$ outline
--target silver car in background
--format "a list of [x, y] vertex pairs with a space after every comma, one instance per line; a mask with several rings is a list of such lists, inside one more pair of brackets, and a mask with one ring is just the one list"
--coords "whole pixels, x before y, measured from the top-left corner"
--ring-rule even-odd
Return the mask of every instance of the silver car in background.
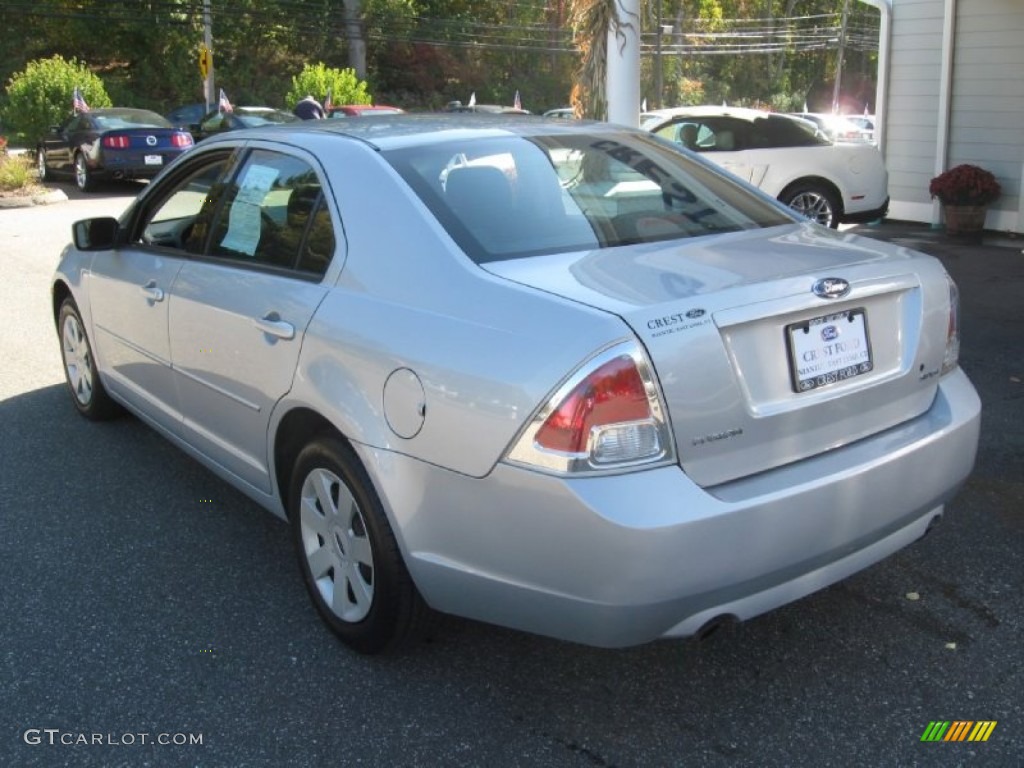
[[383, 652], [418, 635], [434, 610], [587, 644], [617, 647], [701, 633], [725, 620], [745, 620], [844, 578], [918, 539], [935, 523], [974, 465], [980, 402], [959, 365], [957, 290], [938, 261], [921, 253], [820, 228], [718, 169], [644, 132], [596, 123], [457, 115], [316, 122], [234, 132], [205, 141], [161, 174], [120, 218], [79, 221], [54, 277], [52, 301], [72, 401], [84, 416], [99, 419], [126, 408], [264, 507], [289, 521], [303, 579], [322, 618], [347, 644], [364, 653]]

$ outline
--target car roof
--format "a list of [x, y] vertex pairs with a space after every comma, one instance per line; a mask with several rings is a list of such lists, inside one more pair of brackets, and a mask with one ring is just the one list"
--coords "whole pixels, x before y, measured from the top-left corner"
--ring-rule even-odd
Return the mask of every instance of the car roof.
[[676, 117], [711, 117], [725, 116], [751, 121], [781, 114], [756, 109], [737, 107], [707, 106], [692, 106], [653, 110], [644, 113], [645, 121], [655, 118], [660, 118], [665, 120]]
[[234, 131], [206, 141], [236, 141], [262, 137], [280, 139], [287, 135], [300, 143], [304, 135], [331, 134], [359, 139], [381, 150], [441, 143], [450, 140], [458, 140], [556, 134], [601, 133], [614, 134], [633, 129], [601, 122], [585, 121], [555, 121], [537, 116], [476, 115], [471, 113], [448, 113], [382, 115], [371, 121], [315, 120]]
[[125, 114], [140, 115], [155, 115], [164, 117], [158, 113], [147, 109], [124, 107], [105, 107], [101, 108], [92, 108], [80, 114], [98, 116]]

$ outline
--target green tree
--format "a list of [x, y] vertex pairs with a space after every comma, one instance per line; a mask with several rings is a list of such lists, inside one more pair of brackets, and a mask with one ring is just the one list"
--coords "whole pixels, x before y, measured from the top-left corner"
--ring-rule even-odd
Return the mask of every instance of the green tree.
[[81, 95], [90, 107], [106, 107], [112, 105], [102, 80], [89, 69], [86, 64], [75, 59], [68, 61], [56, 54], [53, 58], [31, 61], [23, 71], [14, 75], [6, 88], [7, 102], [4, 111], [4, 122], [30, 142], [41, 136], [53, 125], [63, 122], [72, 112], [74, 90], [78, 88]]
[[292, 87], [285, 96], [286, 106], [291, 110], [305, 95], [311, 95], [319, 101], [324, 100], [329, 91], [333, 104], [373, 104], [372, 98], [367, 89], [367, 83], [358, 79], [353, 69], [342, 69], [330, 68], [321, 62], [314, 65], [307, 64], [301, 72], [292, 78]]

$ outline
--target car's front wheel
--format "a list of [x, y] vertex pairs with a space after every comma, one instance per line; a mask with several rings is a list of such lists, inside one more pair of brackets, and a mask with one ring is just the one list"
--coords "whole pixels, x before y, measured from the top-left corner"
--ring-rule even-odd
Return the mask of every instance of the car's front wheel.
[[84, 154], [80, 152], [75, 155], [74, 163], [75, 179], [77, 187], [84, 192], [91, 191], [95, 186], [95, 180], [93, 175], [89, 168]]
[[100, 379], [85, 327], [75, 302], [69, 297], [61, 305], [58, 317], [58, 326], [60, 337], [61, 349], [67, 383], [76, 407], [81, 414], [92, 420], [103, 420], [119, 414], [120, 407], [109, 397]]
[[834, 229], [839, 227], [840, 202], [834, 191], [822, 184], [809, 182], [796, 185], [786, 190], [780, 197], [780, 201], [815, 222]]
[[371, 654], [394, 649], [420, 634], [430, 613], [411, 580], [380, 501], [364, 469], [351, 447], [338, 439], [329, 437], [316, 440], [301, 451], [295, 462], [288, 499], [288, 513], [303, 579], [320, 616], [347, 645], [362, 653]]
[[48, 180], [48, 171], [46, 161], [45, 153], [42, 147], [39, 147], [36, 152], [36, 161], [38, 178], [41, 183]]

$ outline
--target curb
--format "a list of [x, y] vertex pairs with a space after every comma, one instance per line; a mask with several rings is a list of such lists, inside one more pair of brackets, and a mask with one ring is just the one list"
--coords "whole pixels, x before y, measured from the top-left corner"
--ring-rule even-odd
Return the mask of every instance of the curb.
[[5, 197], [0, 197], [0, 209], [10, 209], [46, 205], [68, 201], [68, 196], [61, 190], [57, 189], [55, 190], [48, 190], [32, 195]]

